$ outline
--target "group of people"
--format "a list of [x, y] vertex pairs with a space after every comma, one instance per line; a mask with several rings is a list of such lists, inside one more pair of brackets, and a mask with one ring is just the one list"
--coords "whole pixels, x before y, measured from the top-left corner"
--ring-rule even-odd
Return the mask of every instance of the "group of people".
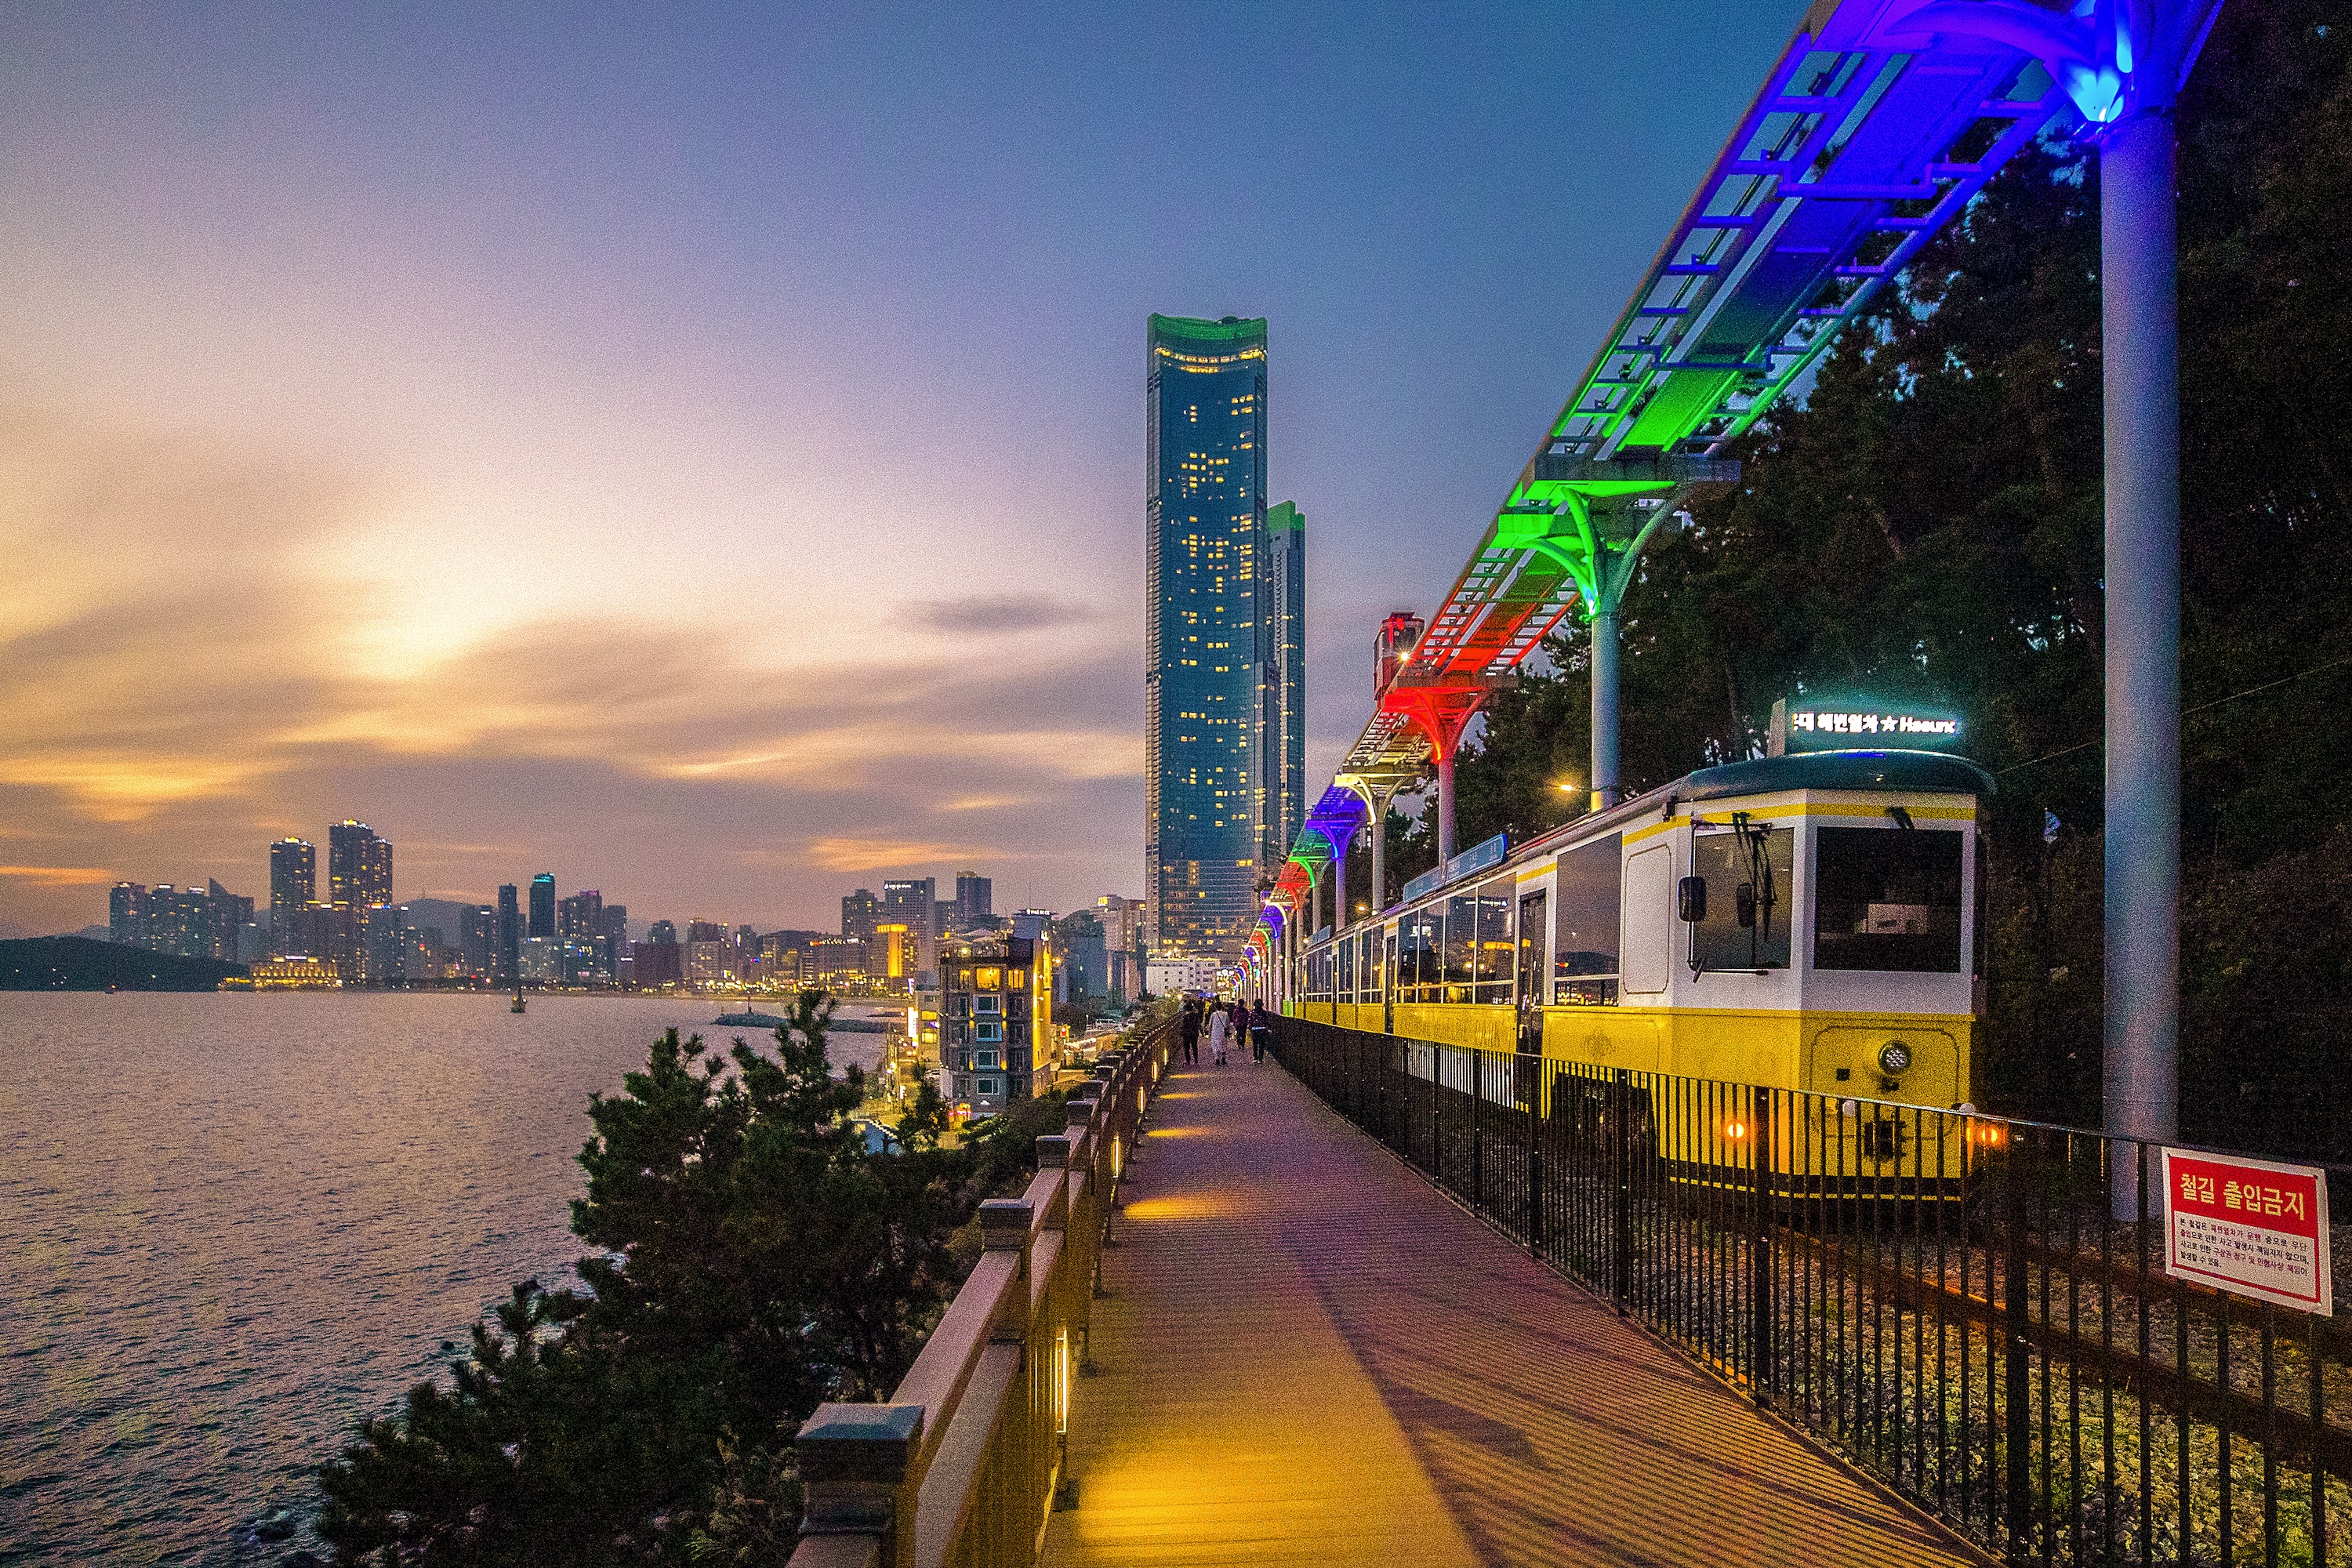
[[1204, 1003], [1199, 998], [1186, 998], [1180, 1018], [1180, 1038], [1183, 1063], [1199, 1066], [1202, 1045], [1207, 1044], [1213, 1066], [1225, 1066], [1229, 1051], [1248, 1047], [1255, 1062], [1263, 1063], [1271, 1029], [1270, 1016], [1263, 1004], [1216, 998]]

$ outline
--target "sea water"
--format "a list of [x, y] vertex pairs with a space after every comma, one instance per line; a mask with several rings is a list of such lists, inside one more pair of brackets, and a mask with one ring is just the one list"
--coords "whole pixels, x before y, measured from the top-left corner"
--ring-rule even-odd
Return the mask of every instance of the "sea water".
[[[591, 1092], [616, 1094], [657, 1033], [672, 1025], [716, 1042], [744, 1033], [709, 1026], [723, 1005], [709, 1000], [537, 995], [519, 1016], [503, 995], [377, 993], [133, 994], [0, 993], [0, 1563], [279, 1563], [315, 1551], [316, 1466], [338, 1454], [361, 1419], [394, 1411], [412, 1382], [441, 1372], [475, 1321], [522, 1279], [569, 1284], [580, 1247], [567, 1230]], [[841, 1034], [835, 1060], [873, 1063], [880, 1036]]]

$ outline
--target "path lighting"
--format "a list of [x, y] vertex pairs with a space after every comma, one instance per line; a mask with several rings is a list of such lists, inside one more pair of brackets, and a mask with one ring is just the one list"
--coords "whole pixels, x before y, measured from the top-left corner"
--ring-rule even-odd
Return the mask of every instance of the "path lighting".
[[1056, 1436], [1066, 1437], [1068, 1426], [1069, 1392], [1069, 1350], [1067, 1327], [1056, 1329], [1055, 1353], [1053, 1395]]

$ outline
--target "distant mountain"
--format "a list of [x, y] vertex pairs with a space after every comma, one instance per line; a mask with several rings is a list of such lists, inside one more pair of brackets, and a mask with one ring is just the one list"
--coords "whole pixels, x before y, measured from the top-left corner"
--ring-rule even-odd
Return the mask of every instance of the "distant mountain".
[[211, 991], [225, 978], [247, 974], [247, 966], [215, 960], [182, 958], [75, 935], [0, 941], [0, 991], [56, 990], [89, 991]]

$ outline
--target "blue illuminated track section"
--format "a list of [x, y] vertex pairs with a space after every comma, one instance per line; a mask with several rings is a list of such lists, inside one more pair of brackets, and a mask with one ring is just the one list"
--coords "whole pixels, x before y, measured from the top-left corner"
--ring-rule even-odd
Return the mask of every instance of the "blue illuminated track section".
[[[1444, 709], [1453, 723], [1515, 670], [1572, 607], [1612, 616], [1633, 558], [1658, 527], [1689, 501], [1738, 479], [1727, 449], [1826, 353], [1839, 333], [2004, 164], [2057, 122], [2080, 119], [2094, 132], [2120, 113], [2131, 87], [2133, 38], [2151, 26], [2180, 31], [2161, 51], [2184, 77], [2218, 8], [2218, 0], [2190, 0], [2163, 22], [2149, 0], [2088, 0], [2064, 10], [2016, 0], [1815, 0], [1543, 437], [1342, 765], [1340, 776], [1392, 774], [1426, 766], [1446, 732], [1427, 715]], [[1325, 836], [1310, 828], [1298, 842], [1310, 865], [1329, 853]]]

